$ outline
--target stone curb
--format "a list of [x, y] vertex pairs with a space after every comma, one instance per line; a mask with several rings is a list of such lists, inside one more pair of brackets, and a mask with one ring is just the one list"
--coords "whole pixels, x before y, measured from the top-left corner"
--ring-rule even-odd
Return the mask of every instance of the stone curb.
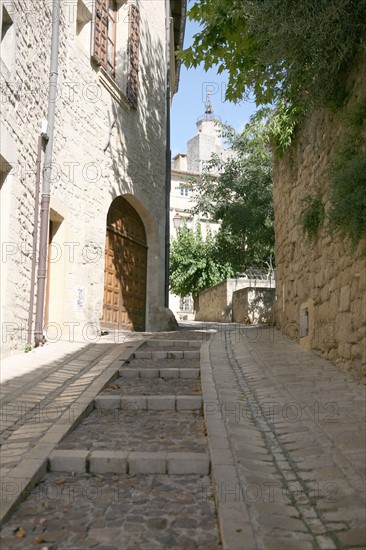
[[106, 474], [105, 473], [143, 474], [147, 475], [154, 474], [181, 475], [208, 475], [210, 471], [210, 457], [205, 453], [181, 452], [130, 452], [105, 450], [99, 451], [77, 450], [54, 450], [48, 460], [48, 469], [53, 472]]
[[200, 368], [163, 368], [159, 369], [151, 368], [133, 368], [121, 367], [119, 370], [119, 376], [123, 378], [138, 378], [140, 377], [145, 379], [152, 378], [174, 379], [178, 378], [187, 379], [198, 379], [200, 376]]
[[94, 408], [98, 410], [108, 410], [125, 409], [134, 410], [136, 413], [141, 410], [146, 410], [163, 411], [167, 410], [174, 411], [190, 411], [201, 410], [203, 401], [201, 396], [190, 395], [186, 396], [182, 395], [150, 395], [146, 396], [140, 395], [128, 395], [124, 396], [114, 395], [99, 395], [94, 398]]
[[221, 414], [220, 404], [213, 376], [210, 358], [210, 345], [217, 334], [213, 334], [209, 342], [203, 342], [201, 349], [201, 382], [208, 443], [211, 460], [211, 471], [214, 485], [216, 506], [220, 533], [223, 550], [245, 550], [256, 547], [249, 516], [248, 511], [242, 499], [237, 500], [236, 496], [240, 491], [240, 479], [235, 464], [226, 427]]
[[200, 350], [188, 350], [182, 351], [181, 349], [176, 351], [138, 351], [134, 352], [133, 357], [136, 359], [198, 359], [200, 356]]
[[22, 459], [5, 480], [1, 480], [0, 523], [0, 527], [8, 520], [21, 501], [25, 499], [32, 489], [47, 471], [47, 458], [64, 437], [78, 425], [93, 409], [93, 401], [95, 396], [109, 383], [117, 378], [120, 365], [117, 359], [127, 361], [142, 342], [127, 342], [119, 344], [99, 361], [106, 364], [104, 371], [96, 377], [87, 389], [83, 391], [80, 395], [66, 410], [47, 431], [36, 444]]

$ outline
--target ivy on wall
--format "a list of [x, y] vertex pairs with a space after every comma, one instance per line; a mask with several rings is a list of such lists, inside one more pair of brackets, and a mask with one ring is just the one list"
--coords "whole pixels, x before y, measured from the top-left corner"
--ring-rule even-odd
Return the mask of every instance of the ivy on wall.
[[314, 195], [308, 195], [302, 200], [303, 206], [300, 216], [300, 223], [303, 231], [309, 240], [315, 241], [318, 236], [320, 229], [326, 224], [331, 235], [344, 240], [349, 238], [353, 251], [361, 241], [366, 240], [366, 98], [341, 111], [340, 116], [342, 124], [342, 129], [336, 149], [335, 159], [330, 169], [330, 206], [326, 215], [320, 191]]
[[300, 216], [300, 220], [303, 232], [308, 239], [312, 241], [316, 239], [320, 230], [323, 226], [325, 217], [325, 211], [321, 193], [319, 192], [314, 195], [308, 195], [302, 200], [303, 208]]
[[366, 240], [366, 99], [346, 110], [343, 116], [343, 130], [338, 144], [336, 158], [334, 164], [331, 168], [331, 185], [329, 219], [329, 223], [332, 233], [343, 239], [349, 239], [354, 250], [361, 240]]

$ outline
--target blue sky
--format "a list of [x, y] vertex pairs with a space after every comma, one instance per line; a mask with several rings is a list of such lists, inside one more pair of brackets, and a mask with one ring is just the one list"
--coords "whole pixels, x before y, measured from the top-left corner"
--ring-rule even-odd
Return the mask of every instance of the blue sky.
[[[212, 91], [211, 100], [216, 116], [221, 118], [222, 122], [228, 123], [238, 130], [242, 129], [255, 109], [255, 104], [251, 102], [236, 104], [226, 101], [224, 97], [227, 80], [227, 74], [222, 72], [219, 76], [214, 68], [206, 72], [201, 68], [187, 69], [182, 65], [181, 69], [179, 90], [173, 99], [171, 113], [171, 141], [172, 157], [179, 152], [186, 152], [186, 142], [196, 134], [196, 120], [204, 114], [204, 103], [207, 91]], [[190, 21], [187, 17], [184, 47], [188, 47], [192, 41], [192, 36], [200, 30], [198, 24]]]

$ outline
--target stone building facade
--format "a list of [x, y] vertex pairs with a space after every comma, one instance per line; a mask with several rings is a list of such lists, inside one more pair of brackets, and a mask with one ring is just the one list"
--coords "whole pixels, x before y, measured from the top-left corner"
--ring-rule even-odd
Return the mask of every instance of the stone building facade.
[[[330, 111], [318, 110], [309, 117], [298, 131], [293, 144], [285, 154], [283, 159], [276, 159], [274, 169], [274, 186], [276, 254], [277, 323], [287, 336], [298, 340], [300, 345], [318, 352], [351, 373], [356, 378], [365, 380], [366, 372], [366, 260], [363, 243], [352, 253], [350, 243], [336, 241], [324, 227], [315, 243], [305, 239], [300, 225], [300, 214], [303, 207], [302, 200], [306, 195], [320, 191], [325, 209], [329, 210], [329, 170], [335, 157], [338, 139], [343, 130], [338, 116]], [[362, 58], [348, 80], [349, 106], [366, 99], [366, 59]]]
[[[93, 341], [99, 337], [101, 325], [114, 329], [160, 330], [165, 288], [166, 136], [167, 21], [170, 21], [171, 91], [177, 91], [179, 68], [173, 53], [183, 44], [185, 0], [171, 0], [168, 14], [165, 0], [61, 0], [61, 5], [58, 79], [51, 187], [46, 301], [44, 315], [44, 332], [47, 339], [76, 338]], [[47, 116], [52, 12], [52, 2], [41, 0], [2, 0], [1, 5], [2, 48], [1, 61], [1, 195], [2, 285], [1, 304], [2, 344], [5, 355], [20, 349], [26, 343], [31, 291], [32, 247], [35, 205], [35, 175], [37, 164], [37, 141]]]
[[[230, 152], [223, 147], [218, 124], [219, 120], [214, 115], [209, 98], [206, 102], [206, 114], [197, 121], [197, 133], [187, 142], [187, 153], [178, 153], [172, 161], [170, 203], [170, 235], [172, 240], [177, 236], [177, 230], [174, 225], [174, 218], [178, 215], [186, 224], [190, 228], [194, 230], [197, 224], [201, 225], [202, 236], [205, 240], [208, 230], [214, 235], [218, 230], [220, 225], [202, 214], [193, 214], [192, 209], [194, 205], [194, 195], [192, 189], [192, 179], [197, 179], [202, 172], [205, 162], [209, 161], [214, 153], [224, 159]], [[180, 297], [170, 292], [169, 297], [169, 306], [177, 319], [194, 319], [193, 300], [192, 296]]]

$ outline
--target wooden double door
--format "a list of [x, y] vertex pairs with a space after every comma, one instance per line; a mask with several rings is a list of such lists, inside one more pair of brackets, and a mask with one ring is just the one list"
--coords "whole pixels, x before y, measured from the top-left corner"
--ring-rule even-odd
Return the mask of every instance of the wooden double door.
[[136, 210], [122, 197], [117, 197], [112, 203], [108, 213], [105, 254], [104, 297], [102, 327], [117, 330], [126, 330], [145, 331], [146, 291], [147, 259], [147, 248], [145, 228]]

